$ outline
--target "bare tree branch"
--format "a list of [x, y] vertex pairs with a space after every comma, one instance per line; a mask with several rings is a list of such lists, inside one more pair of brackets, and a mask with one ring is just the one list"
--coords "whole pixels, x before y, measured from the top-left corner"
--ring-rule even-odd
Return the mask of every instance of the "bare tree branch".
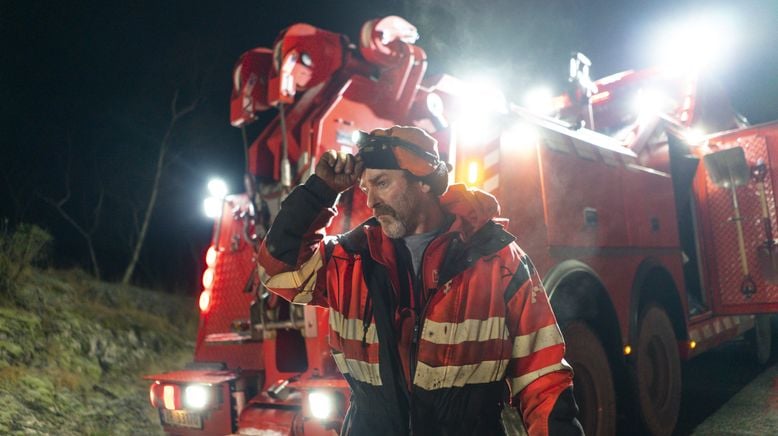
[[92, 212], [92, 222], [88, 229], [82, 224], [77, 221], [64, 207], [66, 203], [70, 200], [72, 194], [70, 177], [72, 161], [72, 143], [68, 134], [68, 155], [65, 171], [65, 178], [64, 182], [65, 192], [63, 196], [59, 200], [55, 200], [49, 197], [40, 196], [49, 204], [79, 233], [86, 242], [90, 257], [93, 274], [98, 280], [101, 279], [101, 272], [94, 245], [93, 236], [99, 226], [102, 212], [104, 196], [104, 190], [100, 182], [100, 191], [97, 203]]
[[135, 245], [129, 262], [123, 276], [122, 281], [123, 284], [128, 284], [131, 279], [139, 259], [140, 253], [144, 244], [153, 212], [159, 195], [161, 178], [165, 167], [167, 154], [171, 143], [171, 138], [177, 123], [180, 119], [196, 109], [200, 99], [196, 98], [188, 105], [178, 109], [178, 103], [179, 91], [177, 88], [171, 100], [171, 117], [164, 135], [159, 145], [159, 152], [157, 158], [155, 174], [144, 215]]
[[[48, 197], [41, 197], [48, 203], [81, 235], [87, 244], [94, 276], [99, 280], [101, 278], [101, 274], [93, 242], [93, 235], [98, 226], [104, 197], [103, 191], [101, 190], [98, 203], [93, 212], [94, 220], [89, 230], [86, 229], [63, 208], [67, 202], [71, 194], [69, 181], [65, 183], [66, 188], [66, 192], [62, 199], [58, 200], [54, 200]], [[65, 178], [69, 178], [69, 173]]]

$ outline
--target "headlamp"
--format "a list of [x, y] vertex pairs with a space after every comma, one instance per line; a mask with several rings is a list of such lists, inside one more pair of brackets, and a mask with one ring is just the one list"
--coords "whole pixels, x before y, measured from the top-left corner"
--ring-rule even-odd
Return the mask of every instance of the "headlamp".
[[365, 168], [378, 169], [403, 169], [417, 177], [424, 178], [434, 173], [446, 164], [440, 160], [436, 151], [428, 151], [413, 143], [395, 136], [385, 135], [375, 135], [360, 131], [360, 135], [354, 135], [358, 149], [358, 154]]
[[424, 150], [417, 145], [394, 136], [378, 135], [372, 135], [363, 131], [359, 131], [359, 135], [354, 135], [356, 145], [360, 153], [369, 153], [386, 150], [396, 147], [402, 147], [412, 152], [418, 156], [426, 160], [429, 164], [437, 165], [440, 159], [433, 153]]

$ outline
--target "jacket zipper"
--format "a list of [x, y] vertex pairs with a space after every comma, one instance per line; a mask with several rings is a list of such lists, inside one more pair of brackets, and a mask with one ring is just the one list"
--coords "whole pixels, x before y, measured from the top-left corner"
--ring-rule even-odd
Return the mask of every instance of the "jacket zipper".
[[424, 321], [429, 301], [424, 303], [423, 308], [420, 314], [417, 314], [413, 329], [411, 353], [410, 368], [410, 375], [411, 381], [410, 385], [411, 391], [413, 391], [415, 375], [417, 364], [417, 360], [419, 344], [420, 334]]
[[[423, 302], [421, 312], [416, 314], [416, 319], [414, 323], [412, 338], [412, 342], [409, 366], [410, 383], [409, 383], [411, 395], [413, 391], [415, 375], [417, 364], [417, 360], [420, 335], [424, 322], [429, 304], [433, 297], [432, 293]], [[419, 291], [422, 297], [425, 295], [422, 293], [424, 286], [424, 267], [427, 253], [430, 246], [438, 240], [442, 236], [447, 234], [443, 233], [431, 241], [427, 246], [422, 254], [422, 261], [419, 268], [420, 270]], [[457, 238], [454, 236], [448, 244], [456, 244]]]
[[[430, 298], [425, 298], [421, 306], [421, 311], [414, 310], [416, 316], [413, 328], [409, 364], [410, 390], [412, 395], [414, 384], [415, 375], [417, 364], [418, 349], [421, 329], [423, 324], [426, 311]], [[425, 248], [422, 254], [422, 260], [419, 267], [419, 274], [414, 274], [414, 279], [411, 290], [412, 294], [419, 293], [419, 301], [424, 298], [424, 271], [425, 259], [429, 246], [436, 240], [432, 240]], [[415, 299], [415, 295], [410, 296]]]
[[[432, 293], [423, 301], [421, 312], [417, 312], [413, 327], [409, 366], [410, 387], [409, 398], [409, 434], [413, 436], [413, 416], [414, 412], [413, 403], [414, 380], [418, 361], [418, 352], [420, 340], [420, 336], [429, 304], [433, 297]], [[429, 248], [441, 235], [429, 243], [422, 253], [422, 261], [419, 267], [420, 273], [417, 279], [420, 296], [424, 298], [423, 290], [425, 286], [424, 275], [424, 269], [426, 254]], [[414, 292], [417, 287], [412, 288]]]
[[409, 372], [410, 379], [409, 406], [409, 434], [414, 435], [413, 421], [414, 411], [414, 383], [417, 363], [420, 334], [424, 321], [429, 301], [429, 298], [424, 304], [421, 313], [417, 314], [412, 333], [412, 341], [410, 353]]

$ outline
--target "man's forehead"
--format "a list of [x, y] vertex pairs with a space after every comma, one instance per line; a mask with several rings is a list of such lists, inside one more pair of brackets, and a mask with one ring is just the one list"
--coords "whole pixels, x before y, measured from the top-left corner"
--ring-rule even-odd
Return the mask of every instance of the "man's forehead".
[[392, 169], [380, 169], [368, 168], [363, 171], [361, 177], [360, 184], [369, 183], [373, 183], [382, 177], [392, 179], [402, 177], [404, 177], [404, 170]]

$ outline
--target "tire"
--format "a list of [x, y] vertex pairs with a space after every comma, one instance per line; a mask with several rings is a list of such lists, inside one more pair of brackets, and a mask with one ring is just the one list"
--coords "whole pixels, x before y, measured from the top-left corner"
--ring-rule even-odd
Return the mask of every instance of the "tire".
[[757, 315], [755, 319], [755, 324], [754, 329], [748, 332], [747, 337], [751, 345], [751, 346], [755, 360], [759, 365], [765, 365], [770, 359], [772, 351], [771, 347], [772, 343], [772, 329], [770, 315]]
[[579, 419], [587, 436], [611, 436], [616, 434], [616, 426], [617, 416], [614, 385], [610, 365], [604, 349], [599, 339], [585, 322], [579, 321], [574, 321], [563, 327], [563, 334], [566, 344], [566, 358], [573, 368], [574, 372], [574, 390], [575, 398], [579, 408]]
[[639, 322], [638, 336], [630, 372], [637, 405], [637, 411], [646, 430], [651, 435], [662, 436], [671, 434], [675, 426], [679, 414], [681, 395], [681, 368], [677, 342], [671, 323], [665, 311], [658, 306], [650, 305], [644, 310]]

